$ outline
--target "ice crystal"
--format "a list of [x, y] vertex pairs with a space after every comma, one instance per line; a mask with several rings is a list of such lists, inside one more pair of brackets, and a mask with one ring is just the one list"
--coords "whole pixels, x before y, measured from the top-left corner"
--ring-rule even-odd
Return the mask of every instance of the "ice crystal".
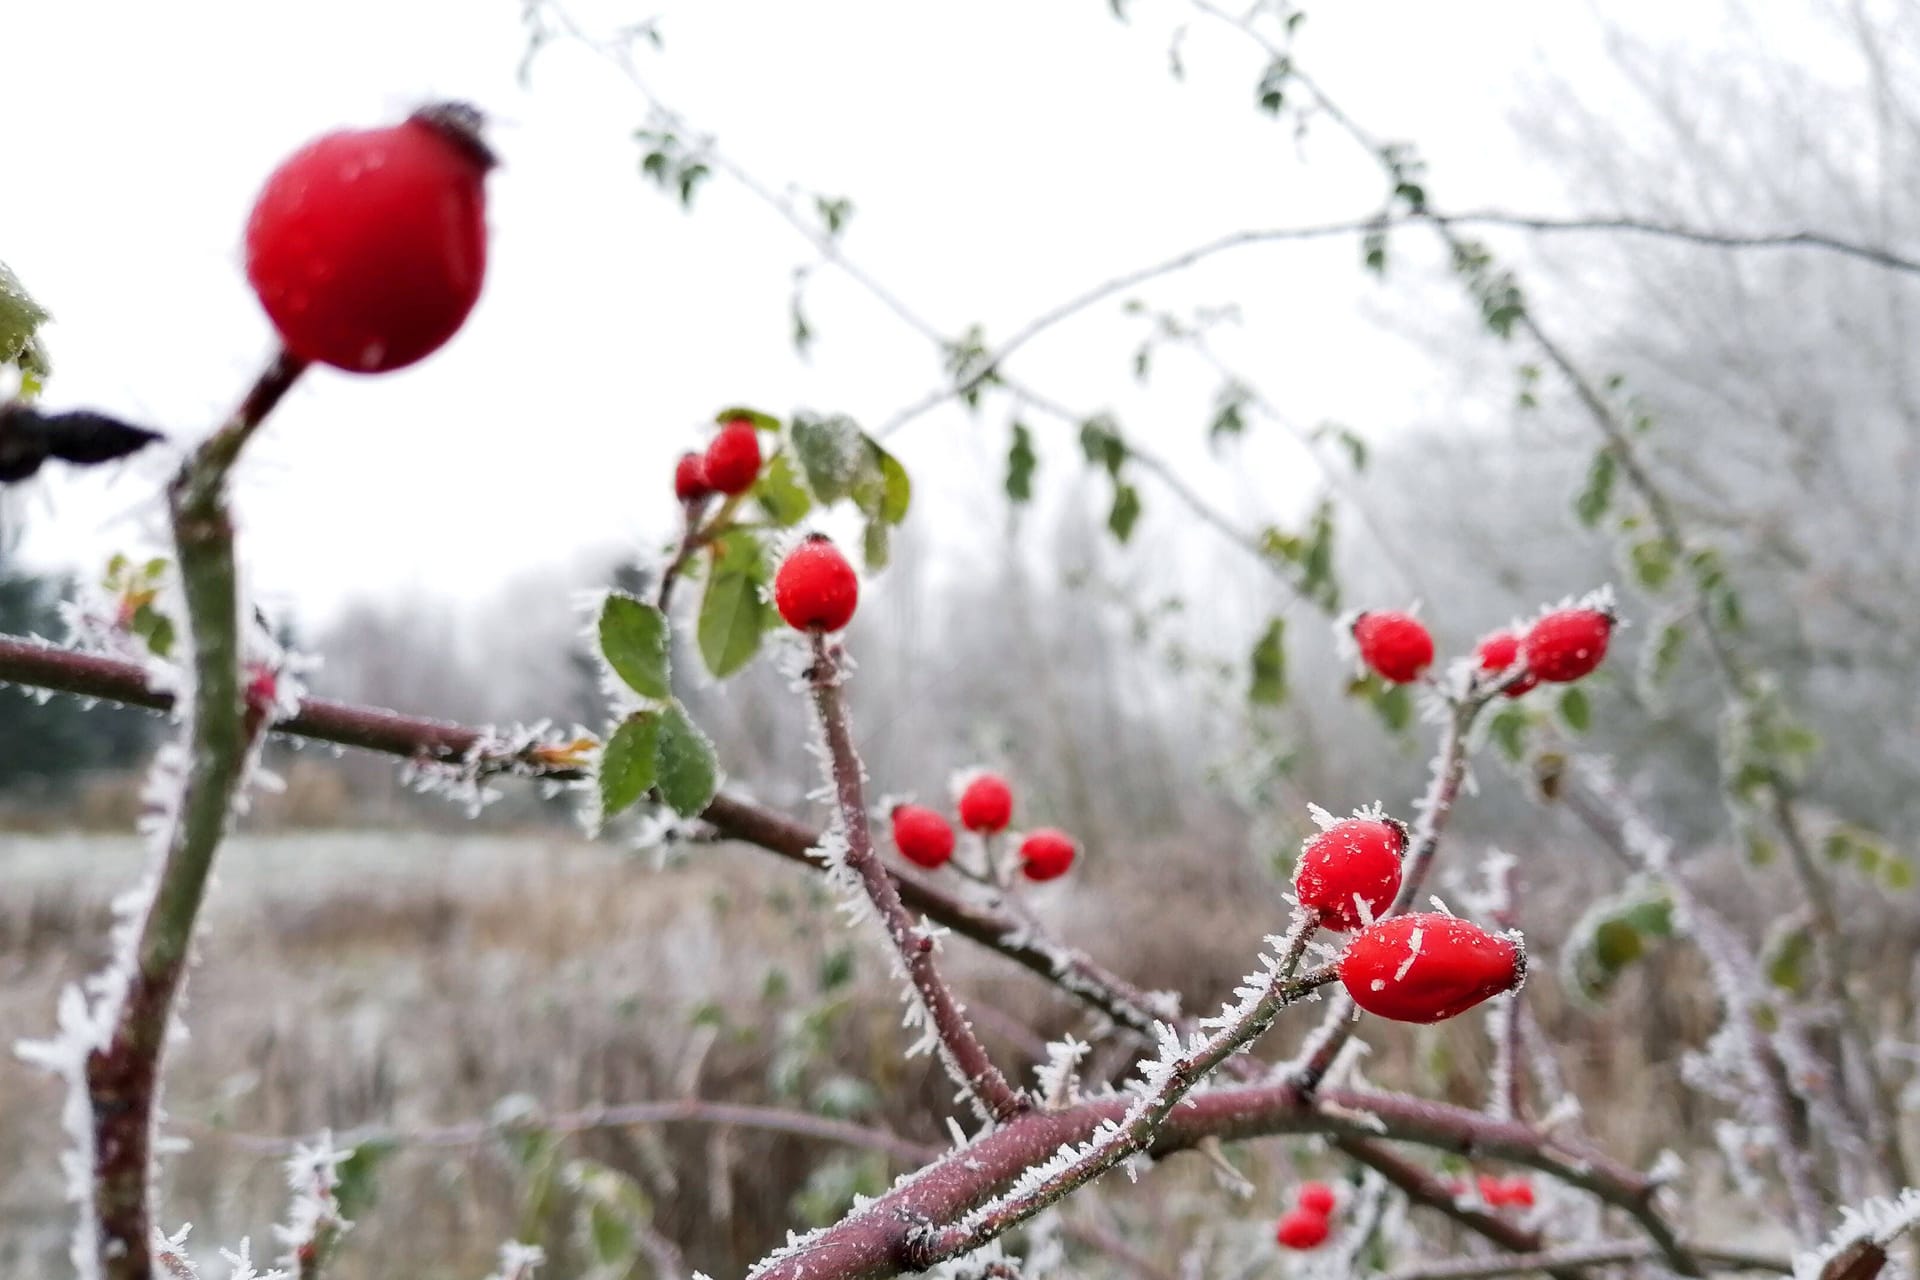
[[1884, 1249], [1899, 1235], [1920, 1223], [1920, 1188], [1908, 1187], [1892, 1199], [1874, 1198], [1857, 1207], [1844, 1207], [1840, 1224], [1820, 1247], [1797, 1255], [1794, 1260], [1794, 1280], [1819, 1280], [1829, 1265], [1855, 1246], [1871, 1246]]

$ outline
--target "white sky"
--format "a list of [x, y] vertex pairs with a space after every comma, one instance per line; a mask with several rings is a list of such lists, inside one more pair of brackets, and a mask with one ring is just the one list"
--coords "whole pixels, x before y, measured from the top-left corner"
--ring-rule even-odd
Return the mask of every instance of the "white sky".
[[[66, 0], [9, 7], [0, 107], [12, 144], [0, 214], [0, 255], [55, 316], [49, 405], [99, 407], [190, 437], [220, 417], [270, 348], [270, 334], [239, 270], [239, 233], [257, 186], [281, 156], [326, 128], [388, 122], [426, 98], [464, 96], [494, 114], [505, 166], [490, 182], [493, 259], [482, 303], [461, 335], [421, 367], [380, 378], [310, 375], [245, 463], [238, 488], [244, 552], [258, 588], [314, 619], [357, 594], [423, 589], [467, 597], [586, 549], [663, 535], [672, 519], [670, 462], [723, 403], [845, 411], [872, 427], [938, 383], [931, 346], [829, 267], [815, 271], [808, 312], [820, 339], [807, 363], [788, 344], [788, 279], [811, 254], [775, 214], [721, 177], [705, 187], [691, 216], [640, 179], [632, 130], [647, 119], [643, 99], [610, 63], [574, 45], [551, 45], [517, 83], [524, 36], [513, 0], [342, 0], [297, 4], [228, 0], [183, 6]], [[655, 89], [764, 181], [853, 198], [847, 252], [945, 331], [984, 322], [990, 339], [1096, 281], [1225, 231], [1360, 216], [1376, 206], [1378, 174], [1324, 125], [1302, 147], [1250, 105], [1262, 59], [1242, 39], [1170, 0], [1135, 0], [1132, 25], [1115, 24], [1101, 0], [706, 2], [664, 6], [572, 5], [589, 27], [658, 14], [666, 48], [641, 63]], [[1554, 207], [1552, 176], [1518, 164], [1505, 114], [1547, 69], [1605, 93], [1594, 20], [1585, 6], [1527, 0], [1321, 0], [1304, 28], [1300, 59], [1377, 134], [1418, 139], [1442, 206]], [[1379, 436], [1458, 391], [1425, 351], [1381, 323], [1404, 294], [1359, 272], [1353, 243], [1247, 251], [1152, 297], [1251, 304], [1227, 346], [1300, 423], [1335, 417]], [[1306, 482], [1256, 445], [1238, 465], [1212, 462], [1198, 445], [1214, 380], [1173, 374], [1142, 395], [1127, 374], [1136, 328], [1111, 307], [1038, 341], [1010, 366], [1050, 394], [1091, 411], [1111, 404], [1143, 440], [1194, 456], [1189, 474], [1246, 512], [1297, 503]], [[109, 476], [54, 476], [27, 491], [25, 555], [35, 564], [98, 564], [113, 550], [155, 543], [157, 458]], [[913, 535], [956, 542], [997, 490], [1005, 413], [974, 421], [953, 408], [923, 419], [895, 442], [918, 482]], [[1689, 7], [1635, 0], [1608, 6], [1610, 19], [1646, 34], [1673, 29]], [[1191, 18], [1184, 85], [1166, 75], [1166, 32]], [[1070, 463], [1071, 432], [1037, 417], [1050, 460]]]

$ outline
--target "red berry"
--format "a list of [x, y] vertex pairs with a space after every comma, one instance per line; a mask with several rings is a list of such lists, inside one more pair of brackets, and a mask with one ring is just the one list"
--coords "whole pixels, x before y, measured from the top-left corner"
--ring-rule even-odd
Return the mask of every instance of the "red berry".
[[1296, 1208], [1280, 1218], [1275, 1234], [1277, 1243], [1288, 1249], [1306, 1251], [1316, 1248], [1325, 1242], [1329, 1234], [1329, 1223], [1326, 1215], [1303, 1208]]
[[1429, 1023], [1450, 1018], [1491, 997], [1516, 987], [1525, 975], [1525, 954], [1511, 938], [1493, 934], [1466, 920], [1441, 913], [1416, 913], [1379, 920], [1355, 935], [1338, 962], [1339, 976], [1348, 993], [1362, 1009], [1393, 1021]]
[[1507, 1203], [1506, 1183], [1494, 1175], [1482, 1174], [1476, 1177], [1475, 1182], [1480, 1199], [1490, 1207], [1504, 1207]]
[[[1488, 635], [1479, 642], [1476, 651], [1481, 670], [1488, 673], [1512, 675], [1519, 658], [1521, 638], [1509, 630]], [[1529, 671], [1505, 689], [1505, 697], [1516, 698], [1535, 687], [1539, 682], [1538, 677]]]
[[1502, 1192], [1505, 1204], [1512, 1207], [1531, 1208], [1535, 1206], [1535, 1193], [1530, 1181], [1524, 1177], [1515, 1177], [1503, 1181]]
[[984, 834], [993, 834], [1005, 829], [1011, 819], [1014, 801], [1010, 787], [1003, 779], [993, 773], [980, 773], [967, 784], [959, 797], [957, 808], [962, 826], [971, 831]]
[[893, 808], [891, 815], [893, 839], [901, 854], [916, 865], [934, 870], [946, 863], [954, 851], [955, 837], [952, 828], [940, 814], [921, 806], [904, 804]]
[[1320, 1182], [1306, 1182], [1299, 1188], [1296, 1199], [1297, 1208], [1303, 1211], [1319, 1214], [1324, 1217], [1332, 1213], [1336, 1205], [1336, 1195], [1330, 1186]]
[[854, 615], [860, 589], [854, 569], [835, 545], [825, 535], [813, 534], [800, 544], [781, 564], [774, 581], [774, 600], [779, 613], [795, 630], [831, 632], [844, 628]]
[[247, 277], [290, 353], [351, 372], [383, 372], [414, 364], [439, 348], [459, 329], [479, 298], [487, 260], [484, 177], [495, 161], [478, 136], [479, 112], [462, 104], [447, 104], [422, 110], [395, 127], [328, 133], [295, 153], [270, 175], [252, 210], [244, 238]]
[[[1302, 906], [1317, 913], [1321, 927], [1348, 932], [1381, 915], [1392, 902], [1401, 884], [1401, 859], [1406, 849], [1406, 832], [1399, 823], [1367, 819], [1347, 819], [1307, 840], [1295, 868], [1295, 892]], [[1365, 903], [1364, 913], [1356, 898]]]
[[709, 444], [704, 457], [704, 466], [707, 483], [715, 491], [730, 495], [741, 494], [753, 486], [762, 465], [762, 455], [757, 431], [749, 420], [735, 419], [724, 426]]
[[1435, 651], [1432, 637], [1424, 625], [1408, 614], [1397, 612], [1367, 612], [1359, 615], [1352, 624], [1352, 632], [1365, 665], [1391, 683], [1409, 683], [1415, 681], [1433, 662]]
[[247, 664], [247, 681], [244, 692], [245, 703], [250, 708], [263, 711], [272, 708], [278, 698], [278, 683], [276, 673], [264, 665]]
[[1556, 611], [1539, 618], [1528, 631], [1521, 645], [1527, 668], [1541, 680], [1555, 683], [1576, 681], [1598, 668], [1605, 656], [1614, 620], [1611, 613], [1599, 609], [1575, 608]]
[[713, 491], [708, 483], [703, 455], [691, 451], [683, 454], [676, 465], [674, 479], [676, 496], [683, 502], [694, 502], [708, 497]]
[[1019, 851], [1023, 874], [1029, 879], [1037, 882], [1050, 880], [1065, 874], [1074, 860], [1077, 850], [1074, 841], [1058, 829], [1044, 828], [1031, 833], [1022, 841]]

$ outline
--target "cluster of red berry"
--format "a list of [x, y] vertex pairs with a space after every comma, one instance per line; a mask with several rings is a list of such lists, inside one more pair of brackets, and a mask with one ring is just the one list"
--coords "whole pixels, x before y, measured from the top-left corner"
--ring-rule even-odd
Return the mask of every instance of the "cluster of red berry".
[[[1502, 1178], [1482, 1173], [1473, 1181], [1482, 1202], [1489, 1207], [1498, 1209], [1507, 1208], [1527, 1209], [1535, 1206], [1535, 1194], [1530, 1180], [1522, 1176]], [[1450, 1180], [1446, 1185], [1449, 1192], [1457, 1198], [1466, 1196], [1467, 1184], [1459, 1180]]]
[[1280, 1218], [1275, 1231], [1276, 1241], [1285, 1248], [1303, 1251], [1315, 1249], [1328, 1239], [1331, 1229], [1331, 1218], [1337, 1206], [1337, 1195], [1329, 1185], [1319, 1182], [1306, 1182], [1301, 1185], [1296, 1195], [1295, 1207]]
[[[1481, 671], [1502, 678], [1507, 697], [1518, 697], [1542, 682], [1565, 683], [1580, 680], [1602, 664], [1616, 618], [1607, 608], [1567, 607], [1544, 614], [1521, 633], [1507, 630], [1485, 636], [1474, 651]], [[1435, 660], [1435, 643], [1426, 626], [1410, 614], [1391, 610], [1357, 614], [1350, 627], [1363, 664], [1386, 681], [1399, 685], [1420, 679]]]
[[[955, 847], [955, 833], [945, 817], [931, 808], [910, 804], [896, 805], [891, 814], [893, 838], [903, 857], [924, 869], [937, 869], [950, 863]], [[973, 775], [960, 791], [956, 807], [961, 826], [985, 839], [1001, 834], [1011, 822], [1015, 797], [1006, 781], [994, 773], [980, 772]], [[1026, 834], [1017, 848], [1017, 864], [1020, 874], [1035, 882], [1052, 880], [1066, 874], [1077, 856], [1077, 845], [1069, 835], [1054, 828], [1042, 828]]]
[[714, 494], [733, 496], [744, 493], [754, 485], [763, 464], [763, 456], [757, 430], [752, 421], [745, 418], [734, 418], [723, 425], [703, 453], [687, 452], [678, 461], [674, 474], [675, 494], [685, 504], [701, 503]]

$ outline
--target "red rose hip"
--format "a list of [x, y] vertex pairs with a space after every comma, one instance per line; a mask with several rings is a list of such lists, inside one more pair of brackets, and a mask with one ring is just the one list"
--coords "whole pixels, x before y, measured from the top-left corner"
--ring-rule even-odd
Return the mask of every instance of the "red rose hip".
[[[1519, 662], [1521, 638], [1509, 630], [1488, 635], [1480, 641], [1475, 651], [1482, 671], [1490, 674], [1512, 676]], [[1505, 689], [1505, 696], [1515, 699], [1538, 685], [1539, 680], [1530, 670]]]
[[1315, 1249], [1326, 1241], [1330, 1233], [1329, 1223], [1326, 1215], [1303, 1208], [1296, 1208], [1280, 1218], [1274, 1235], [1278, 1244], [1287, 1249], [1302, 1251]]
[[1406, 849], [1406, 831], [1402, 825], [1388, 820], [1344, 819], [1306, 841], [1295, 868], [1295, 892], [1301, 906], [1316, 913], [1321, 927], [1344, 932], [1356, 929], [1385, 912], [1399, 890], [1402, 877], [1401, 861]]
[[757, 431], [749, 420], [735, 419], [724, 426], [709, 444], [704, 457], [704, 467], [707, 484], [715, 491], [730, 495], [743, 493], [752, 487], [759, 473], [763, 460]]
[[495, 159], [479, 138], [480, 114], [462, 103], [425, 108], [395, 127], [329, 133], [299, 150], [270, 175], [252, 210], [245, 234], [246, 276], [289, 352], [300, 358], [352, 372], [377, 373], [409, 366], [437, 350], [460, 328], [481, 294], [487, 259], [484, 180]]
[[1391, 683], [1409, 683], [1417, 680], [1432, 663], [1435, 655], [1434, 642], [1426, 627], [1410, 615], [1400, 612], [1363, 612], [1352, 623], [1352, 632], [1362, 660], [1370, 669]]
[[1074, 841], [1058, 829], [1044, 828], [1028, 834], [1020, 845], [1019, 852], [1022, 873], [1030, 880], [1038, 882], [1052, 880], [1065, 874], [1073, 863], [1077, 850]]
[[1298, 1209], [1320, 1215], [1324, 1217], [1330, 1215], [1336, 1207], [1336, 1197], [1332, 1188], [1323, 1182], [1308, 1182], [1301, 1185], [1296, 1196], [1296, 1205]]
[[1428, 1024], [1451, 1018], [1489, 998], [1517, 987], [1525, 975], [1525, 954], [1513, 939], [1489, 932], [1468, 921], [1442, 913], [1414, 913], [1378, 921], [1355, 935], [1338, 962], [1338, 974], [1349, 995], [1362, 1009], [1389, 1020]]
[[1615, 620], [1612, 614], [1601, 609], [1573, 608], [1548, 613], [1533, 623], [1522, 643], [1522, 653], [1529, 671], [1543, 681], [1562, 683], [1576, 681], [1594, 671], [1604, 659]]
[[687, 452], [677, 462], [674, 475], [675, 494], [683, 503], [699, 501], [711, 495], [713, 491], [707, 480], [703, 454]]
[[854, 569], [835, 545], [823, 535], [813, 534], [800, 544], [781, 564], [774, 581], [774, 604], [784, 620], [796, 630], [827, 632], [842, 630], [854, 616], [860, 587]]
[[953, 830], [941, 815], [923, 806], [904, 804], [894, 808], [891, 814], [893, 839], [901, 854], [911, 862], [926, 869], [937, 869], [948, 861], [954, 849], [955, 839]]
[[994, 834], [1006, 828], [1011, 819], [1014, 801], [1010, 787], [1001, 777], [991, 773], [980, 773], [969, 781], [959, 796], [957, 807], [961, 825], [970, 831], [983, 834]]

